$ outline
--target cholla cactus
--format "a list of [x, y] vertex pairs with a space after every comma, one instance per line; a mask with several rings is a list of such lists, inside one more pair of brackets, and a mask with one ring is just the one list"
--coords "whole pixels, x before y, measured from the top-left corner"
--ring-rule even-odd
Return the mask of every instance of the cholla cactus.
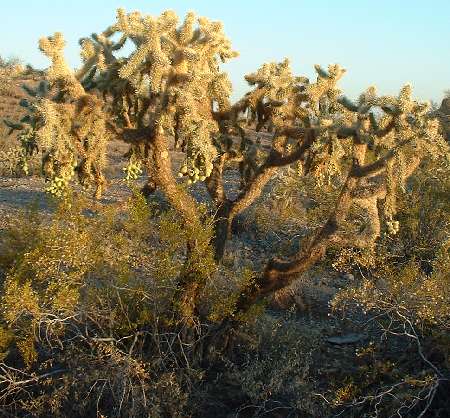
[[62, 34], [58, 32], [53, 35], [55, 36], [40, 39], [39, 44], [40, 49], [51, 61], [51, 65], [47, 72], [47, 77], [51, 84], [58, 87], [62, 94], [66, 95], [70, 98], [77, 98], [85, 93], [83, 88], [71, 70], [66, 63], [63, 52], [65, 42]]
[[72, 126], [71, 133], [76, 139], [75, 144], [77, 148], [78, 158], [77, 172], [79, 180], [82, 185], [88, 187], [91, 183], [96, 185], [95, 197], [100, 198], [105, 183], [105, 179], [102, 173], [106, 162], [106, 148], [108, 137], [105, 124], [105, 116], [102, 107], [102, 102], [92, 95], [84, 95], [77, 100], [72, 121]]
[[[48, 71], [48, 78], [52, 86], [58, 88], [58, 94], [52, 101], [44, 100], [36, 106], [43, 120], [42, 125], [36, 132], [40, 145], [47, 150], [45, 155], [44, 174], [51, 177], [56, 172], [61, 172], [58, 178], [59, 183], [67, 184], [71, 177], [68, 173], [73, 173], [74, 167], [77, 172], [80, 183], [87, 188], [93, 182], [96, 186], [95, 196], [100, 198], [105, 181], [102, 171], [105, 163], [106, 144], [107, 138], [104, 114], [102, 108], [102, 102], [92, 95], [87, 94], [80, 81], [84, 74], [76, 74], [70, 70], [65, 61], [63, 54], [64, 41], [61, 33], [57, 33], [52, 37], [42, 38], [39, 44], [42, 51], [51, 59], [52, 63]], [[64, 99], [67, 103], [53, 103]]]
[[58, 197], [65, 195], [69, 183], [74, 174], [73, 170], [76, 163], [74, 157], [75, 152], [74, 147], [74, 137], [70, 134], [72, 123], [73, 113], [73, 106], [69, 104], [55, 103], [47, 99], [42, 99], [39, 103], [35, 105], [37, 116], [40, 120], [40, 126], [36, 128], [34, 133], [38, 147], [43, 151], [42, 170], [46, 179], [50, 184], [45, 190]]
[[[336, 86], [337, 83], [342, 77], [346, 71], [338, 64], [328, 65], [328, 71], [324, 70], [321, 66], [315, 64], [315, 69], [318, 75], [316, 83], [307, 86], [306, 91], [307, 100], [314, 108], [318, 113], [320, 110], [320, 105], [327, 105], [331, 104], [337, 100], [341, 92]], [[326, 98], [331, 103], [325, 103]], [[327, 110], [331, 110], [328, 105]]]
[[[257, 280], [258, 290], [251, 289], [242, 293], [237, 310], [248, 309], [258, 298], [285, 286], [294, 277], [323, 256], [329, 245], [360, 247], [372, 247], [383, 230], [383, 219], [387, 233], [396, 234], [401, 226], [395, 218], [397, 196], [424, 156], [439, 156], [448, 155], [448, 146], [438, 132], [438, 123], [430, 113], [428, 104], [412, 100], [410, 86], [403, 87], [397, 97], [385, 96], [378, 98], [375, 87], [370, 87], [361, 95], [356, 103], [343, 96], [336, 84], [345, 72], [339, 65], [330, 65], [327, 72], [319, 66], [315, 67], [318, 75], [316, 83], [310, 83], [305, 77], [292, 77], [286, 61], [280, 64], [267, 64], [246, 78], [255, 88], [225, 114], [220, 114], [221, 120], [230, 120], [239, 132], [238, 114], [249, 110], [259, 112], [258, 129], [271, 124], [274, 128], [271, 149], [246, 181], [237, 199], [230, 201], [225, 198], [221, 215], [226, 218], [227, 230], [229, 236], [234, 217], [253, 202], [261, 193], [266, 183], [271, 179], [278, 168], [296, 162], [301, 165], [300, 175], [313, 175], [321, 179], [332, 180], [334, 176], [341, 178], [333, 184], [341, 188], [336, 205], [325, 225], [308, 239], [299, 254], [287, 261], [272, 260], [263, 275]], [[353, 226], [351, 209], [356, 206], [365, 213], [366, 225], [359, 231]], [[378, 213], [380, 205], [383, 209], [383, 214]]]
[[[76, 172], [81, 184], [87, 187], [91, 184], [96, 184], [95, 196], [100, 197], [105, 181], [102, 171], [105, 161], [107, 135], [102, 102], [94, 96], [86, 93], [81, 83], [67, 65], [63, 55], [64, 40], [62, 34], [57, 33], [52, 37], [42, 38], [39, 43], [40, 48], [51, 60], [51, 65], [47, 73], [47, 81], [41, 82], [36, 90], [24, 85], [24, 90], [31, 96], [31, 100], [24, 100], [20, 103], [28, 110], [28, 114], [19, 123], [5, 122], [11, 129], [22, 131], [19, 135], [25, 157], [39, 151], [42, 155], [42, 171], [49, 185], [45, 190], [59, 198], [66, 194], [71, 180]], [[56, 91], [56, 95], [50, 96], [52, 91]]]
[[[76, 171], [82, 183], [94, 182], [100, 194], [104, 180], [101, 173], [107, 138], [104, 112], [108, 112], [108, 124], [123, 140], [131, 144], [130, 163], [125, 171], [129, 181], [138, 176], [145, 166], [151, 184], [161, 188], [174, 208], [180, 212], [187, 226], [200, 226], [201, 218], [195, 202], [185, 189], [178, 187], [171, 167], [170, 144], [186, 153], [178, 175], [189, 183], [204, 181], [217, 207], [216, 238], [215, 243], [217, 259], [223, 254], [224, 243], [231, 232], [231, 225], [236, 216], [255, 201], [280, 167], [296, 163], [301, 175], [310, 175], [341, 188], [336, 206], [328, 221], [295, 260], [270, 263], [261, 278], [260, 290], [245, 293], [239, 304], [242, 308], [263, 293], [285, 285], [291, 277], [322, 256], [329, 244], [361, 246], [373, 245], [385, 225], [388, 233], [396, 233], [400, 226], [396, 218], [396, 197], [425, 154], [441, 155], [447, 152], [445, 143], [438, 134], [438, 123], [430, 116], [428, 104], [412, 100], [410, 86], [403, 87], [397, 97], [386, 96], [378, 97], [374, 87], [369, 87], [355, 103], [343, 96], [337, 84], [346, 71], [336, 63], [325, 69], [316, 64], [316, 81], [293, 74], [288, 61], [265, 64], [245, 78], [253, 89], [236, 103], [230, 106], [231, 85], [226, 74], [220, 71], [219, 63], [236, 56], [220, 24], [188, 13], [181, 25], [174, 12], [168, 11], [154, 17], [118, 9], [116, 22], [103, 32], [81, 40], [82, 68], [73, 73], [65, 63], [62, 51], [64, 43], [61, 33], [41, 40], [40, 48], [53, 61], [47, 76], [57, 95], [51, 99], [40, 97], [34, 105], [32, 138], [44, 152], [44, 170], [59, 191]], [[241, 185], [236, 198], [228, 197], [222, 180], [226, 163], [240, 163]], [[367, 224], [362, 232], [347, 228], [352, 206], [357, 206], [367, 213]], [[115, 55], [128, 41], [136, 47], [129, 57]], [[260, 141], [250, 140], [247, 129], [255, 123], [261, 137]], [[92, 92], [102, 96], [103, 100], [96, 98]], [[379, 212], [379, 206], [383, 206], [383, 217]]]
[[[350, 112], [356, 114], [356, 121], [353, 126], [357, 133], [360, 142], [369, 146], [378, 159], [390, 149], [391, 157], [385, 164], [368, 182], [373, 185], [376, 181], [380, 182], [380, 170], [385, 184], [383, 209], [388, 233], [395, 234], [399, 231], [400, 223], [394, 219], [396, 212], [396, 202], [398, 191], [403, 189], [408, 178], [418, 165], [425, 154], [431, 157], [446, 155], [446, 145], [438, 131], [438, 121], [431, 116], [429, 103], [416, 101], [411, 98], [411, 85], [405, 85], [400, 91], [397, 97], [389, 96], [377, 97], [375, 88], [371, 87], [361, 95], [356, 105], [343, 96], [339, 101]], [[379, 116], [377, 118], [374, 112], [378, 109]]]
[[[330, 65], [327, 72], [316, 64], [317, 79], [316, 83], [311, 83], [307, 77], [293, 75], [289, 62], [286, 58], [283, 62], [264, 64], [254, 73], [250, 74], [245, 77], [248, 83], [254, 87], [242, 100], [235, 104], [227, 116], [242, 137], [242, 129], [239, 125], [238, 114], [246, 111], [250, 116], [250, 123], [256, 120], [256, 131], [261, 130], [264, 126], [275, 133], [272, 138], [272, 146], [280, 155], [296, 153], [302, 145], [302, 135], [285, 135], [286, 129], [317, 129], [318, 136], [310, 148], [307, 157], [306, 172], [315, 171], [317, 176], [321, 176], [328, 179], [340, 170], [339, 161], [347, 151], [342, 143], [337, 140], [336, 131], [338, 120], [348, 116], [349, 112], [338, 102], [341, 92], [337, 87], [337, 83], [345, 72], [338, 64]], [[254, 148], [256, 144], [246, 138], [242, 138], [240, 150], [243, 158], [241, 173], [257, 172], [257, 168], [263, 165], [256, 163]], [[242, 174], [245, 179], [243, 186], [251, 182], [252, 178]], [[341, 115], [336, 111], [341, 110]]]
[[295, 122], [297, 118], [304, 116], [304, 110], [298, 104], [298, 94], [309, 82], [306, 77], [294, 77], [291, 70], [289, 60], [285, 59], [282, 63], [269, 63], [262, 66], [254, 73], [245, 76], [246, 81], [252, 86], [256, 88], [247, 95], [248, 106], [248, 110], [252, 117], [258, 119], [257, 131], [270, 119], [270, 123], [275, 126], [282, 126], [283, 124]]
[[[83, 85], [98, 89], [104, 94], [112, 97], [111, 108], [117, 124], [129, 129], [141, 129], [147, 126], [165, 135], [174, 136], [176, 145], [186, 153], [186, 158], [179, 175], [188, 178], [188, 183], [206, 179], [212, 173], [212, 162], [217, 157], [216, 149], [212, 142], [213, 135], [219, 130], [213, 114], [213, 110], [224, 110], [228, 108], [231, 85], [226, 74], [219, 71], [219, 60], [224, 61], [237, 55], [231, 48], [230, 43], [223, 33], [221, 22], [212, 22], [205, 18], [196, 18], [193, 13], [188, 13], [183, 23], [179, 25], [177, 16], [169, 10], [158, 17], [147, 16], [136, 12], [128, 14], [119, 8], [116, 22], [99, 35], [94, 34], [91, 39], [81, 39], [83, 64], [76, 77], [83, 81]], [[128, 58], [116, 58], [113, 53], [119, 50], [129, 38], [135, 46], [135, 50]], [[121, 38], [117, 43], [111, 38], [119, 33]]]

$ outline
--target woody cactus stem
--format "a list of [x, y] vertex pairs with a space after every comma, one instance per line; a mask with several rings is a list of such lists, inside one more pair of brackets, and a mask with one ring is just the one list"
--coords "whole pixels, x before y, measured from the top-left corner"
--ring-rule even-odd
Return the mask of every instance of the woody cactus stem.
[[[323, 258], [329, 246], [334, 243], [343, 243], [344, 239], [339, 233], [339, 228], [347, 216], [352, 203], [352, 192], [360, 181], [354, 174], [357, 169], [364, 165], [367, 145], [360, 143], [355, 137], [353, 149], [353, 163], [341, 192], [336, 202], [334, 210], [323, 227], [310, 238], [308, 243], [290, 260], [273, 259], [269, 261], [262, 275], [258, 276], [250, 286], [242, 292], [236, 304], [234, 314], [247, 311], [257, 300], [286, 287], [295, 279]], [[363, 245], [371, 245], [378, 235], [373, 237], [373, 241], [365, 240]]]
[[[301, 128], [293, 129], [286, 128], [279, 131], [275, 136], [285, 141], [288, 135], [292, 138], [299, 139], [303, 137], [301, 144], [296, 150], [288, 154], [284, 155], [278, 150], [277, 139], [274, 140], [274, 145], [266, 160], [257, 171], [251, 182], [249, 182], [236, 199], [232, 201], [225, 198], [222, 191], [219, 207], [216, 216], [216, 225], [214, 241], [215, 254], [216, 260], [220, 260], [223, 256], [227, 239], [231, 236], [233, 222], [237, 215], [250, 206], [261, 194], [264, 188], [279, 168], [304, 159], [307, 152], [315, 140], [317, 133], [315, 129], [305, 129]], [[215, 180], [219, 185], [213, 190], [216, 194], [218, 189], [224, 191], [221, 181]]]
[[152, 159], [155, 182], [161, 189], [173, 207], [182, 217], [187, 227], [192, 227], [196, 228], [201, 226], [200, 218], [195, 201], [191, 196], [177, 185], [173, 172], [170, 158], [167, 138], [161, 132], [157, 130], [152, 140]]

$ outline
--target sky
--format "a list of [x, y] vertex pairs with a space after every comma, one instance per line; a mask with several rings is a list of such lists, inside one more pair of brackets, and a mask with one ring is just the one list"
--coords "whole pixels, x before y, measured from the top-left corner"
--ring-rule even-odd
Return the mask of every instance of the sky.
[[415, 98], [440, 102], [446, 89], [450, 89], [450, 0], [264, 0], [82, 0], [30, 0], [24, 1], [0, 0], [0, 12], [3, 18], [0, 27], [0, 57], [16, 57], [38, 68], [47, 68], [48, 60], [37, 48], [38, 39], [58, 31], [63, 33], [67, 42], [66, 59], [73, 68], [80, 65], [78, 39], [103, 30], [115, 21], [116, 9], [121, 6], [127, 11], [138, 10], [146, 14], [157, 15], [168, 9], [174, 10], [182, 19], [187, 11], [191, 10], [201, 16], [223, 21], [225, 33], [241, 56], [224, 65], [233, 83], [233, 98], [237, 99], [248, 90], [243, 76], [254, 71], [265, 62], [280, 61], [286, 57], [290, 59], [295, 74], [314, 78], [314, 64], [326, 65], [338, 63], [348, 70], [339, 85], [347, 96], [355, 98], [370, 85], [377, 86], [379, 94], [396, 94], [405, 83], [412, 83]]

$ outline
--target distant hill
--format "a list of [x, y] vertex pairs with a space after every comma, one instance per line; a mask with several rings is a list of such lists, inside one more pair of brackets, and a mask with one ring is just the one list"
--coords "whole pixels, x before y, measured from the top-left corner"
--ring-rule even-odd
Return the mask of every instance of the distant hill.
[[27, 97], [27, 93], [22, 89], [22, 85], [25, 84], [34, 87], [44, 78], [44, 72], [32, 69], [31, 67], [14, 67], [6, 65], [0, 66], [0, 149], [9, 148], [9, 145], [14, 143], [14, 136], [8, 136], [9, 130], [3, 122], [4, 118], [14, 121], [19, 121], [25, 114], [25, 110], [19, 105], [20, 100]]
[[443, 99], [440, 108], [438, 109], [438, 113], [441, 124], [442, 127], [446, 136], [447, 141], [450, 142], [450, 96]]

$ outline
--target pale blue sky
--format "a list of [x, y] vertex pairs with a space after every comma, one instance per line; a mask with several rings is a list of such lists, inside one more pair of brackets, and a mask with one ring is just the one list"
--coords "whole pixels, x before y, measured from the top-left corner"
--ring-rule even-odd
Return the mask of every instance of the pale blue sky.
[[340, 84], [345, 93], [353, 98], [372, 83], [377, 86], [381, 94], [395, 94], [405, 82], [413, 83], [415, 97], [440, 101], [445, 90], [450, 88], [450, 0], [296, 0], [246, 0], [238, 1], [190, 0], [76, 0], [0, 0], [1, 23], [0, 28], [0, 56], [16, 56], [40, 68], [46, 67], [48, 63], [36, 47], [39, 37], [58, 31], [63, 32], [67, 41], [66, 55], [71, 66], [79, 65], [78, 39], [93, 32], [99, 32], [115, 21], [115, 10], [122, 6], [128, 11], [136, 10], [155, 15], [166, 9], [173, 9], [182, 17], [189, 10], [212, 19], [223, 21], [226, 33], [241, 56], [225, 66], [229, 73], [235, 90], [235, 98], [247, 91], [243, 76], [265, 62], [289, 58], [297, 75], [314, 76], [313, 64], [339, 63], [349, 70]]

